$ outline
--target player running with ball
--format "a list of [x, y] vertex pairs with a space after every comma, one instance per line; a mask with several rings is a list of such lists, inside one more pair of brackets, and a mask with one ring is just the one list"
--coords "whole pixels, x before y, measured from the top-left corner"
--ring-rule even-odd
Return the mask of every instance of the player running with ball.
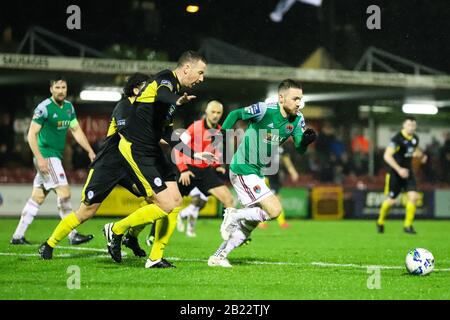
[[221, 234], [224, 241], [208, 261], [209, 266], [231, 267], [227, 257], [232, 250], [241, 245], [260, 222], [277, 218], [283, 210], [280, 201], [265, 184], [264, 177], [261, 171], [265, 168], [275, 171], [279, 169], [268, 167], [273, 152], [290, 137], [293, 137], [296, 150], [301, 154], [305, 152], [308, 145], [316, 139], [316, 133], [310, 128], [306, 129], [303, 115], [299, 111], [302, 101], [303, 93], [301, 85], [289, 78], [281, 82], [278, 88], [278, 103], [269, 103], [259, 102], [248, 107], [235, 110], [230, 113], [222, 125], [222, 129], [226, 130], [231, 129], [238, 120], [248, 121], [248, 126], [243, 139], [231, 161], [230, 168], [230, 180], [244, 209], [229, 208], [225, 210], [224, 218], [221, 228]]

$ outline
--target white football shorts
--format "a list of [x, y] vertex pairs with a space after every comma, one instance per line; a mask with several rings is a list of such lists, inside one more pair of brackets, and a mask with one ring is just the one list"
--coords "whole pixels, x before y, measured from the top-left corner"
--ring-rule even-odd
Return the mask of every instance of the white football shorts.
[[253, 205], [261, 201], [269, 196], [273, 194], [266, 184], [264, 179], [255, 174], [245, 175], [239, 175], [230, 170], [229, 174], [230, 180], [234, 188], [237, 193], [239, 200], [243, 206], [248, 207]]
[[33, 186], [39, 188], [44, 187], [46, 191], [56, 188], [56, 187], [68, 185], [68, 183], [66, 175], [60, 159], [56, 157], [45, 158], [48, 160], [49, 174], [42, 174], [39, 170], [37, 166], [37, 162], [34, 157], [34, 163], [37, 170], [37, 173], [34, 179]]

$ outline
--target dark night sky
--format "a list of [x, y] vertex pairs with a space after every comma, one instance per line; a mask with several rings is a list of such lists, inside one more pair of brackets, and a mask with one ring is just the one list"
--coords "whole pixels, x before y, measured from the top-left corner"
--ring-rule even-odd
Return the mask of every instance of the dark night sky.
[[[323, 46], [346, 68], [351, 70], [368, 46], [374, 46], [434, 68], [450, 73], [450, 4], [448, 0], [398, 0], [373, 1], [357, 0], [324, 0], [321, 9], [299, 3], [295, 4], [278, 25], [267, 18], [279, 0], [243, 0], [239, 1], [215, 0], [190, 1], [202, 5], [198, 15], [187, 14], [183, 9], [189, 1], [167, 0], [146, 1], [154, 4], [154, 11], [133, 10], [133, 1], [34, 1], [17, 0], [0, 4], [0, 30], [12, 25], [14, 41], [19, 42], [30, 25], [37, 24], [52, 31], [101, 50], [116, 43], [168, 52], [170, 60], [175, 60], [180, 53], [189, 48], [198, 49], [204, 37], [214, 37], [253, 52], [265, 55], [288, 65], [297, 66], [318, 46]], [[70, 31], [66, 29], [66, 7], [71, 4], [78, 4], [81, 9], [82, 30]], [[366, 7], [372, 3], [381, 7], [381, 30], [370, 31], [366, 27]]]

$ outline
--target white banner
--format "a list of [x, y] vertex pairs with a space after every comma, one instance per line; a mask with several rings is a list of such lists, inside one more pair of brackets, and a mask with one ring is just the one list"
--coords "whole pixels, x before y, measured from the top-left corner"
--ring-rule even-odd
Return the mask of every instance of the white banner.
[[[0, 216], [4, 216], [19, 217], [25, 204], [31, 195], [32, 189], [32, 183], [28, 184], [0, 184], [0, 193], [4, 203], [0, 207]], [[45, 201], [40, 207], [38, 214], [40, 216], [59, 216], [57, 206], [57, 200], [56, 193], [50, 191]], [[81, 199], [81, 193], [83, 186], [81, 185], [70, 185], [72, 198], [71, 200], [73, 209], [78, 209]]]
[[[278, 81], [289, 78], [304, 82], [315, 83], [329, 83], [378, 86], [424, 88], [450, 89], [450, 76], [410, 75], [395, 73], [368, 72], [360, 71], [306, 69], [287, 67], [269, 67], [230, 65], [208, 64], [207, 77], [215, 79], [225, 79]], [[141, 72], [152, 74], [167, 68], [173, 68], [176, 64], [171, 62], [123, 60], [88, 58], [63, 57], [0, 53], [0, 68], [12, 69], [58, 71], [67, 71], [103, 74], [128, 74], [136, 72]]]

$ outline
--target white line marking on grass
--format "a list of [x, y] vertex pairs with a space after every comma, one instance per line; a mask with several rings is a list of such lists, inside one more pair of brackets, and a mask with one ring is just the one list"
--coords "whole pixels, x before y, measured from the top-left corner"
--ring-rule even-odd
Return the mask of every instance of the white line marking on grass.
[[372, 265], [368, 265], [348, 264], [328, 263], [324, 262], [312, 262], [311, 265], [325, 267], [348, 267], [366, 269], [369, 267], [372, 267], [382, 269], [403, 269], [406, 267], [396, 266], [392, 266]]
[[[406, 268], [402, 266], [394, 266], [372, 265], [345, 264], [332, 263], [322, 262], [298, 263], [292, 262], [281, 262], [259, 261], [255, 261], [235, 260], [245, 264], [266, 265], [283, 265], [298, 266], [307, 265], [323, 267], [335, 267], [339, 268], [342, 267], [353, 268], [366, 269], [369, 267], [374, 267], [382, 269], [397, 269], [401, 270]], [[168, 257], [167, 259], [169, 260], [187, 262], [205, 262], [208, 260], [202, 259], [189, 259], [174, 257]], [[450, 268], [438, 268], [433, 271], [450, 271]]]
[[[374, 267], [382, 269], [392, 269], [401, 270], [406, 268], [402, 266], [369, 265], [362, 265], [349, 263], [345, 264], [322, 262], [306, 262], [304, 263], [288, 262], [255, 261], [235, 260], [244, 264], [265, 265], [280, 265], [299, 266], [306, 265], [322, 267], [347, 268], [351, 268], [366, 269], [369, 267]], [[62, 249], [83, 251], [102, 252], [107, 252], [106, 249], [83, 247], [61, 246], [56, 247]], [[199, 262], [203, 263], [208, 261], [205, 259], [185, 258], [173, 257], [167, 257], [168, 260], [178, 261], [185, 262]], [[39, 256], [39, 254], [13, 253], [4, 253], [0, 252], [0, 256]], [[63, 253], [61, 254], [56, 254], [55, 257], [77, 257], [77, 255], [71, 254], [67, 254]], [[450, 268], [437, 268], [433, 271], [444, 272], [449, 272]], [[82, 257], [85, 258], [98, 258], [111, 257], [108, 255], [97, 255], [90, 257]], [[127, 256], [127, 252], [122, 252], [123, 257]]]
[[107, 254], [108, 250], [106, 249], [93, 248], [87, 247], [82, 247], [64, 246], [57, 246], [56, 248], [64, 249], [75, 250], [85, 251], [102, 252], [106, 252]]
[[[40, 254], [35, 253], [37, 254], [18, 253], [8, 253], [0, 252], [0, 256], [15, 256], [34, 257], [40, 257]], [[73, 254], [62, 253], [60, 254], [55, 254], [54, 257], [73, 257], [75, 258], [80, 256]], [[99, 255], [84, 257], [82, 258], [91, 258], [89, 259], [96, 258], [110, 258], [110, 255], [105, 255]]]

